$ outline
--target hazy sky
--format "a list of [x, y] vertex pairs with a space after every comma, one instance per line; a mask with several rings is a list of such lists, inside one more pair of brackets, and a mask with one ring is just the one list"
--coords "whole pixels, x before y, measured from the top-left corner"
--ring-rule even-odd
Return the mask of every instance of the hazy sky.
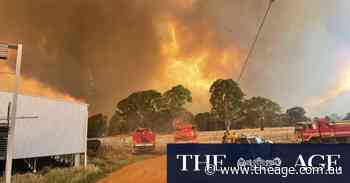
[[349, 26], [347, 22], [349, 2], [345, 0], [330, 1], [324, 0], [311, 0], [307, 1], [297, 0], [295, 1], [277, 1], [274, 5], [271, 15], [268, 20], [265, 30], [257, 47], [256, 53], [253, 57], [247, 76], [248, 80], [258, 79], [255, 86], [250, 85], [247, 90], [254, 95], [260, 95], [272, 97], [277, 101], [281, 102], [282, 106], [291, 106], [295, 105], [306, 106], [307, 110], [313, 115], [322, 115], [333, 112], [341, 113], [345, 113], [349, 111], [346, 106], [350, 105], [349, 90], [349, 74], [345, 74], [350, 71], [350, 61], [348, 56]]
[[[236, 78], [269, 0], [157, 0], [153, 1], [143, 0], [72, 0], [68, 1], [46, 0], [25, 1], [19, 0], [0, 0], [0, 40], [13, 42], [20, 41], [25, 44], [25, 49], [23, 65], [24, 85], [27, 89], [24, 93], [51, 96], [53, 92], [62, 93], [84, 100], [90, 104], [91, 113], [104, 112], [111, 114], [114, 110], [117, 102], [134, 91], [154, 88], [163, 91], [177, 84], [183, 84], [194, 92], [194, 104], [188, 107], [194, 112], [209, 111], [208, 96], [208, 85], [217, 78]], [[241, 84], [248, 97], [257, 95], [268, 97], [281, 104], [284, 109], [295, 106], [305, 106], [310, 115], [323, 115], [335, 112], [342, 114], [350, 111], [347, 107], [350, 103], [350, 58], [349, 54], [350, 26], [348, 22], [350, 2], [346, 0], [276, 0], [264, 27]], [[6, 87], [6, 78], [0, 76], [0, 87]], [[9, 66], [0, 65], [4, 69]]]

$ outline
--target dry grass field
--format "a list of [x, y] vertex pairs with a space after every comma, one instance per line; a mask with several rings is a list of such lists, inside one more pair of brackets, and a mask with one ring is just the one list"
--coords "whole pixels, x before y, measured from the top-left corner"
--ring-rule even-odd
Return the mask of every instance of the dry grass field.
[[[166, 183], [166, 156], [165, 155], [161, 156], [157, 156], [156, 158], [142, 161], [124, 167], [119, 170], [114, 172], [97, 183], [113, 183], [115, 182], [132, 183], [142, 180], [143, 183]], [[237, 134], [251, 135], [263, 137], [276, 143], [296, 143], [297, 140], [294, 134], [294, 127], [286, 127], [284, 128], [267, 128], [263, 131], [260, 131], [260, 129], [250, 129], [236, 130]], [[104, 144], [107, 144], [114, 147], [125, 148], [131, 148], [131, 137], [126, 135], [121, 136], [117, 136], [105, 138], [103, 140]], [[225, 131], [214, 131], [212, 132], [199, 132], [198, 142], [202, 143], [221, 143], [222, 136]], [[174, 142], [172, 134], [161, 134], [157, 136], [157, 144], [158, 152], [163, 153], [165, 150], [166, 144]], [[132, 174], [128, 173], [132, 171]]]
[[[86, 183], [93, 183], [102, 180], [98, 183], [112, 183], [116, 182], [133, 183], [137, 180], [141, 180], [145, 183], [166, 183], [166, 158], [165, 153], [167, 144], [174, 143], [173, 134], [157, 134], [157, 149], [155, 153], [149, 154], [135, 155], [131, 154], [131, 134], [127, 135], [122, 135], [107, 137], [102, 139], [103, 145], [97, 153], [95, 157], [89, 157], [89, 166], [87, 169], [81, 168], [61, 168], [47, 169], [37, 174], [30, 173], [24, 174], [19, 174], [13, 177], [14, 181], [20, 183], [50, 183], [55, 182], [59, 183], [63, 182]], [[276, 143], [297, 143], [296, 139], [294, 135], [294, 127], [286, 127], [284, 128], [266, 128], [263, 132], [258, 129], [250, 129], [236, 130], [236, 134], [253, 135], [263, 137]], [[198, 132], [198, 141], [201, 143], [221, 143], [221, 141], [224, 131], [214, 131], [210, 132]], [[0, 179], [0, 183], [4, 181]], [[148, 166], [151, 164], [155, 166]], [[131, 174], [128, 172], [134, 172]]]
[[[275, 143], [297, 143], [297, 140], [294, 134], [294, 127], [282, 127], [280, 128], [265, 128], [264, 132], [259, 129], [250, 129], [234, 130], [239, 135], [243, 134], [246, 135], [250, 135], [259, 136], [272, 141]], [[103, 144], [117, 148], [131, 148], [132, 140], [130, 135], [116, 135], [118, 136], [107, 137], [102, 139]], [[199, 143], [221, 143], [222, 138], [224, 131], [207, 131], [203, 132], [198, 132], [198, 139]], [[173, 134], [157, 134], [156, 140], [157, 142], [157, 151], [162, 153], [166, 149], [166, 145], [170, 143], [174, 143]]]

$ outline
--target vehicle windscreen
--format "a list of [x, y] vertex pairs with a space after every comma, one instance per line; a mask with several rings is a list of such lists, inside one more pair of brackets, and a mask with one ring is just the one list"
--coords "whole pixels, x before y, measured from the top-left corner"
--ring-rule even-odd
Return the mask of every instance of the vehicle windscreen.
[[256, 139], [255, 137], [256, 144], [264, 144], [265, 143], [264, 140], [258, 137]]

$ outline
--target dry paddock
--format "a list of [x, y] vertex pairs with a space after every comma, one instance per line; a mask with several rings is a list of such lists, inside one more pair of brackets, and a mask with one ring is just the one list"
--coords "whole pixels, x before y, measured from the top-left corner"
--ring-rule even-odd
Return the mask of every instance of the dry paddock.
[[[155, 158], [137, 162], [114, 172], [97, 183], [114, 183], [118, 182], [129, 183], [141, 182], [146, 183], [167, 183], [166, 166], [166, 156], [164, 155], [162, 156], [156, 156]], [[290, 127], [284, 128], [266, 128], [265, 131], [261, 131], [258, 129], [252, 129], [236, 130], [237, 134], [254, 135], [263, 137], [276, 143], [293, 143], [297, 142], [294, 133], [294, 128]], [[131, 148], [131, 135], [122, 135], [120, 136], [115, 136], [102, 139], [105, 145], [121, 148]], [[220, 143], [223, 135], [224, 131], [215, 131], [213, 132], [199, 132], [198, 142], [202, 143]], [[164, 152], [166, 148], [166, 144], [174, 142], [172, 134], [161, 134], [157, 136], [157, 144], [158, 152]]]
[[[263, 137], [276, 143], [296, 143], [297, 140], [294, 134], [294, 127], [283, 127], [279, 128], [265, 128], [264, 132], [259, 129], [250, 129], [234, 130], [238, 135], [242, 134], [247, 135], [253, 135]], [[132, 143], [131, 134], [129, 135], [120, 135], [103, 138], [102, 141], [104, 145], [121, 148], [130, 148]], [[198, 132], [198, 139], [199, 143], [221, 143], [222, 138], [224, 131], [208, 131], [203, 132]], [[157, 134], [156, 140], [157, 142], [157, 151], [164, 151], [167, 144], [174, 142], [173, 134]]]

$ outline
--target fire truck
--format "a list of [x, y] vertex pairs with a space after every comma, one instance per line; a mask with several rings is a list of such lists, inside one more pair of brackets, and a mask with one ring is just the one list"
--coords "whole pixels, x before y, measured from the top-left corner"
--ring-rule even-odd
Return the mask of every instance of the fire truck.
[[133, 145], [132, 152], [134, 153], [147, 152], [151, 152], [155, 150], [156, 140], [156, 136], [154, 132], [152, 132], [152, 130], [148, 128], [136, 128], [133, 133], [132, 138]]
[[175, 130], [174, 137], [175, 143], [197, 143], [197, 132], [194, 126], [190, 123], [178, 121], [176, 121], [174, 127], [175, 125]]
[[334, 122], [329, 119], [325, 118], [317, 118], [314, 121], [310, 122], [301, 122], [297, 123], [295, 129], [295, 133], [301, 143], [350, 143], [350, 121], [346, 121]]

